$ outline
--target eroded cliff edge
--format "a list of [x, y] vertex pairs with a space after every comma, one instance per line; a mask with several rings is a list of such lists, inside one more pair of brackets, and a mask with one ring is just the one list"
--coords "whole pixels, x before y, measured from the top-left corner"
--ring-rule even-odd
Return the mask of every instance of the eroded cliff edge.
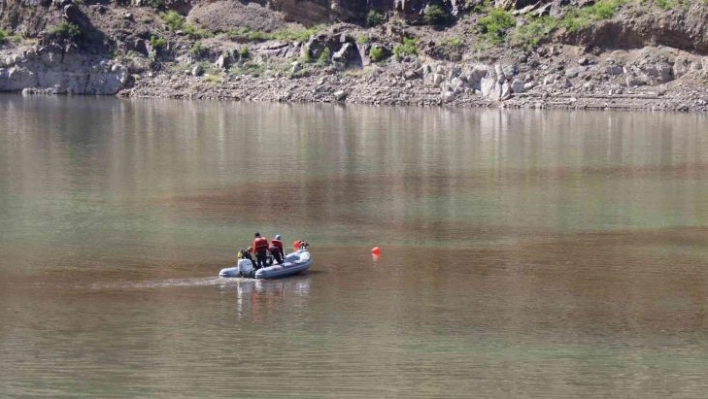
[[328, 102], [386, 104], [458, 105], [548, 108], [638, 109], [708, 111], [708, 0], [558, 0], [533, 2], [525, 0], [471, 1], [373, 1], [277, 0], [266, 2], [162, 0], [104, 1], [55, 0], [0, 0], [0, 90], [30, 94], [95, 94], [140, 97], [202, 98], [293, 102]]

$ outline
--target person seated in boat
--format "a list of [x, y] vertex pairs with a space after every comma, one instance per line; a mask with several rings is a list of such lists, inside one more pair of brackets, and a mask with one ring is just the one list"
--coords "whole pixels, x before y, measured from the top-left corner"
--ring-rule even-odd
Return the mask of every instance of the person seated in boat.
[[268, 240], [260, 235], [257, 231], [254, 235], [254, 239], [252, 248], [255, 252], [256, 258], [256, 269], [262, 268], [267, 266], [267, 257], [269, 245]]
[[272, 241], [271, 240], [271, 245], [269, 249], [274, 259], [277, 264], [282, 264], [284, 259], [284, 254], [282, 241], [280, 235], [276, 235]]
[[239, 275], [242, 277], [246, 277], [251, 278], [255, 277], [255, 273], [256, 269], [254, 268], [252, 260], [249, 253], [248, 255], [243, 257], [238, 260], [238, 266], [237, 264]]
[[248, 247], [248, 249], [247, 250], [241, 249], [238, 251], [237, 258], [239, 260], [243, 259], [247, 259], [251, 261], [253, 264], [253, 259], [250, 253], [252, 251], [252, 247]]

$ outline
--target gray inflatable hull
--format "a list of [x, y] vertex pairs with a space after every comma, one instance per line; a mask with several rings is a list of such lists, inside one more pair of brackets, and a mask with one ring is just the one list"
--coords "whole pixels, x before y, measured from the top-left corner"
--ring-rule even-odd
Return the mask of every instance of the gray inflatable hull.
[[[262, 268], [256, 271], [255, 276], [256, 279], [273, 279], [286, 277], [302, 273], [308, 270], [312, 262], [312, 258], [309, 252], [305, 249], [288, 254], [282, 264]], [[219, 277], [226, 278], [241, 277], [238, 270], [238, 267], [223, 268], [219, 273]]]

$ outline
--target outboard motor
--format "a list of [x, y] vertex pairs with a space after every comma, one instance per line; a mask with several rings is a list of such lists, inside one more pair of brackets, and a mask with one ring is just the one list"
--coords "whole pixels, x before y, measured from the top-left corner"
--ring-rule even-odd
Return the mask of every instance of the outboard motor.
[[255, 274], [255, 269], [250, 259], [240, 259], [238, 263], [238, 268], [239, 274], [243, 277], [253, 277]]

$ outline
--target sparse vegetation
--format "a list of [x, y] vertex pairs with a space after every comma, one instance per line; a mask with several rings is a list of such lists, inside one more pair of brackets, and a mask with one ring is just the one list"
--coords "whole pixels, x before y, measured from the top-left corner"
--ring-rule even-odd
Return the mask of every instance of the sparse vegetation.
[[221, 83], [223, 79], [222, 78], [221, 76], [213, 74], [206, 74], [205, 76], [205, 80], [209, 83], [213, 84], [217, 84]]
[[398, 61], [404, 56], [407, 55], [416, 55], [417, 53], [416, 45], [417, 43], [416, 39], [412, 38], [403, 38], [403, 43], [394, 47], [394, 55]]
[[235, 40], [260, 41], [271, 40], [296, 41], [305, 42], [310, 38], [310, 36], [317, 33], [323, 29], [324, 25], [318, 25], [307, 29], [297, 30], [284, 29], [273, 32], [252, 31], [245, 27], [240, 28], [229, 33], [230, 37]]
[[367, 13], [366, 20], [366, 26], [371, 27], [375, 27], [380, 25], [384, 23], [385, 21], [385, 16], [377, 11], [372, 9]]
[[545, 40], [549, 39], [552, 33], [559, 25], [558, 19], [548, 16], [543, 16], [541, 17], [533, 18], [525, 24], [516, 28], [510, 38], [510, 44], [515, 47], [528, 48], [534, 49]]
[[165, 47], [167, 43], [165, 39], [160, 37], [152, 36], [151, 36], [150, 40], [150, 44], [156, 51], [160, 51], [161, 50]]
[[368, 34], [361, 34], [357, 39], [357, 44], [366, 44], [370, 42], [370, 38]]
[[193, 25], [186, 23], [183, 27], [182, 31], [191, 37], [196, 39], [201, 38], [205, 38], [213, 36], [212, 32], [205, 29], [198, 28]]
[[4, 44], [6, 42], [8, 35], [7, 31], [0, 29], [0, 45]]
[[202, 41], [197, 41], [192, 47], [189, 52], [193, 56], [198, 59], [206, 55], [208, 51], [208, 49], [203, 46], [201, 42]]
[[424, 10], [423, 17], [426, 24], [433, 25], [441, 25], [447, 22], [449, 17], [448, 13], [441, 7], [438, 5], [434, 4], [429, 6]]
[[306, 51], [302, 51], [300, 58], [300, 62], [304, 63], [308, 63], [312, 62], [312, 58], [309, 49], [304, 50]]
[[386, 56], [386, 52], [384, 48], [381, 46], [375, 45], [374, 44], [369, 51], [369, 57], [372, 62], [378, 62], [383, 60]]
[[601, 0], [591, 6], [582, 8], [567, 8], [567, 12], [560, 22], [561, 26], [565, 27], [569, 32], [575, 32], [588, 26], [598, 21], [612, 18], [625, 2], [625, 0]]
[[161, 13], [160, 16], [166, 25], [169, 30], [174, 31], [181, 30], [185, 24], [185, 18], [173, 10], [171, 10], [165, 13]]
[[[673, 9], [685, 6], [687, 2], [687, 0], [655, 0], [654, 4], [661, 8], [665, 10]], [[708, 0], [704, 0], [704, 4], [708, 4]]]
[[487, 16], [480, 18], [478, 22], [481, 30], [487, 40], [493, 44], [500, 44], [505, 40], [508, 30], [515, 26], [516, 22], [513, 16], [505, 10], [501, 9], [493, 9]]
[[446, 45], [450, 47], [457, 48], [464, 46], [462, 45], [464, 44], [462, 39], [458, 37], [454, 37], [454, 38], [449, 39], [446, 44]]
[[212, 36], [211, 32], [204, 29], [200, 29], [186, 22], [184, 17], [175, 11], [171, 10], [165, 13], [161, 13], [160, 16], [165, 23], [168, 30], [175, 31], [181, 31], [193, 38], [197, 39]]
[[148, 0], [148, 4], [153, 8], [157, 10], [161, 10], [165, 9], [165, 1], [163, 0]]
[[464, 51], [464, 42], [462, 38], [458, 37], [454, 37], [447, 40], [440, 45], [441, 55], [443, 55], [446, 59], [450, 60], [457, 61], [461, 59]]
[[50, 30], [49, 34], [54, 37], [60, 39], [75, 40], [80, 37], [82, 32], [78, 26], [69, 22], [63, 21], [56, 26]]
[[466, 3], [472, 13], [481, 13], [481, 12], [489, 9], [490, 1], [491, 0], [466, 0]]
[[249, 59], [250, 57], [250, 51], [248, 47], [246, 46], [244, 46], [239, 49], [239, 55], [242, 60]]
[[330, 63], [331, 56], [331, 52], [329, 48], [327, 47], [326, 46], [320, 55], [317, 61], [318, 64], [322, 65], [326, 65]]

